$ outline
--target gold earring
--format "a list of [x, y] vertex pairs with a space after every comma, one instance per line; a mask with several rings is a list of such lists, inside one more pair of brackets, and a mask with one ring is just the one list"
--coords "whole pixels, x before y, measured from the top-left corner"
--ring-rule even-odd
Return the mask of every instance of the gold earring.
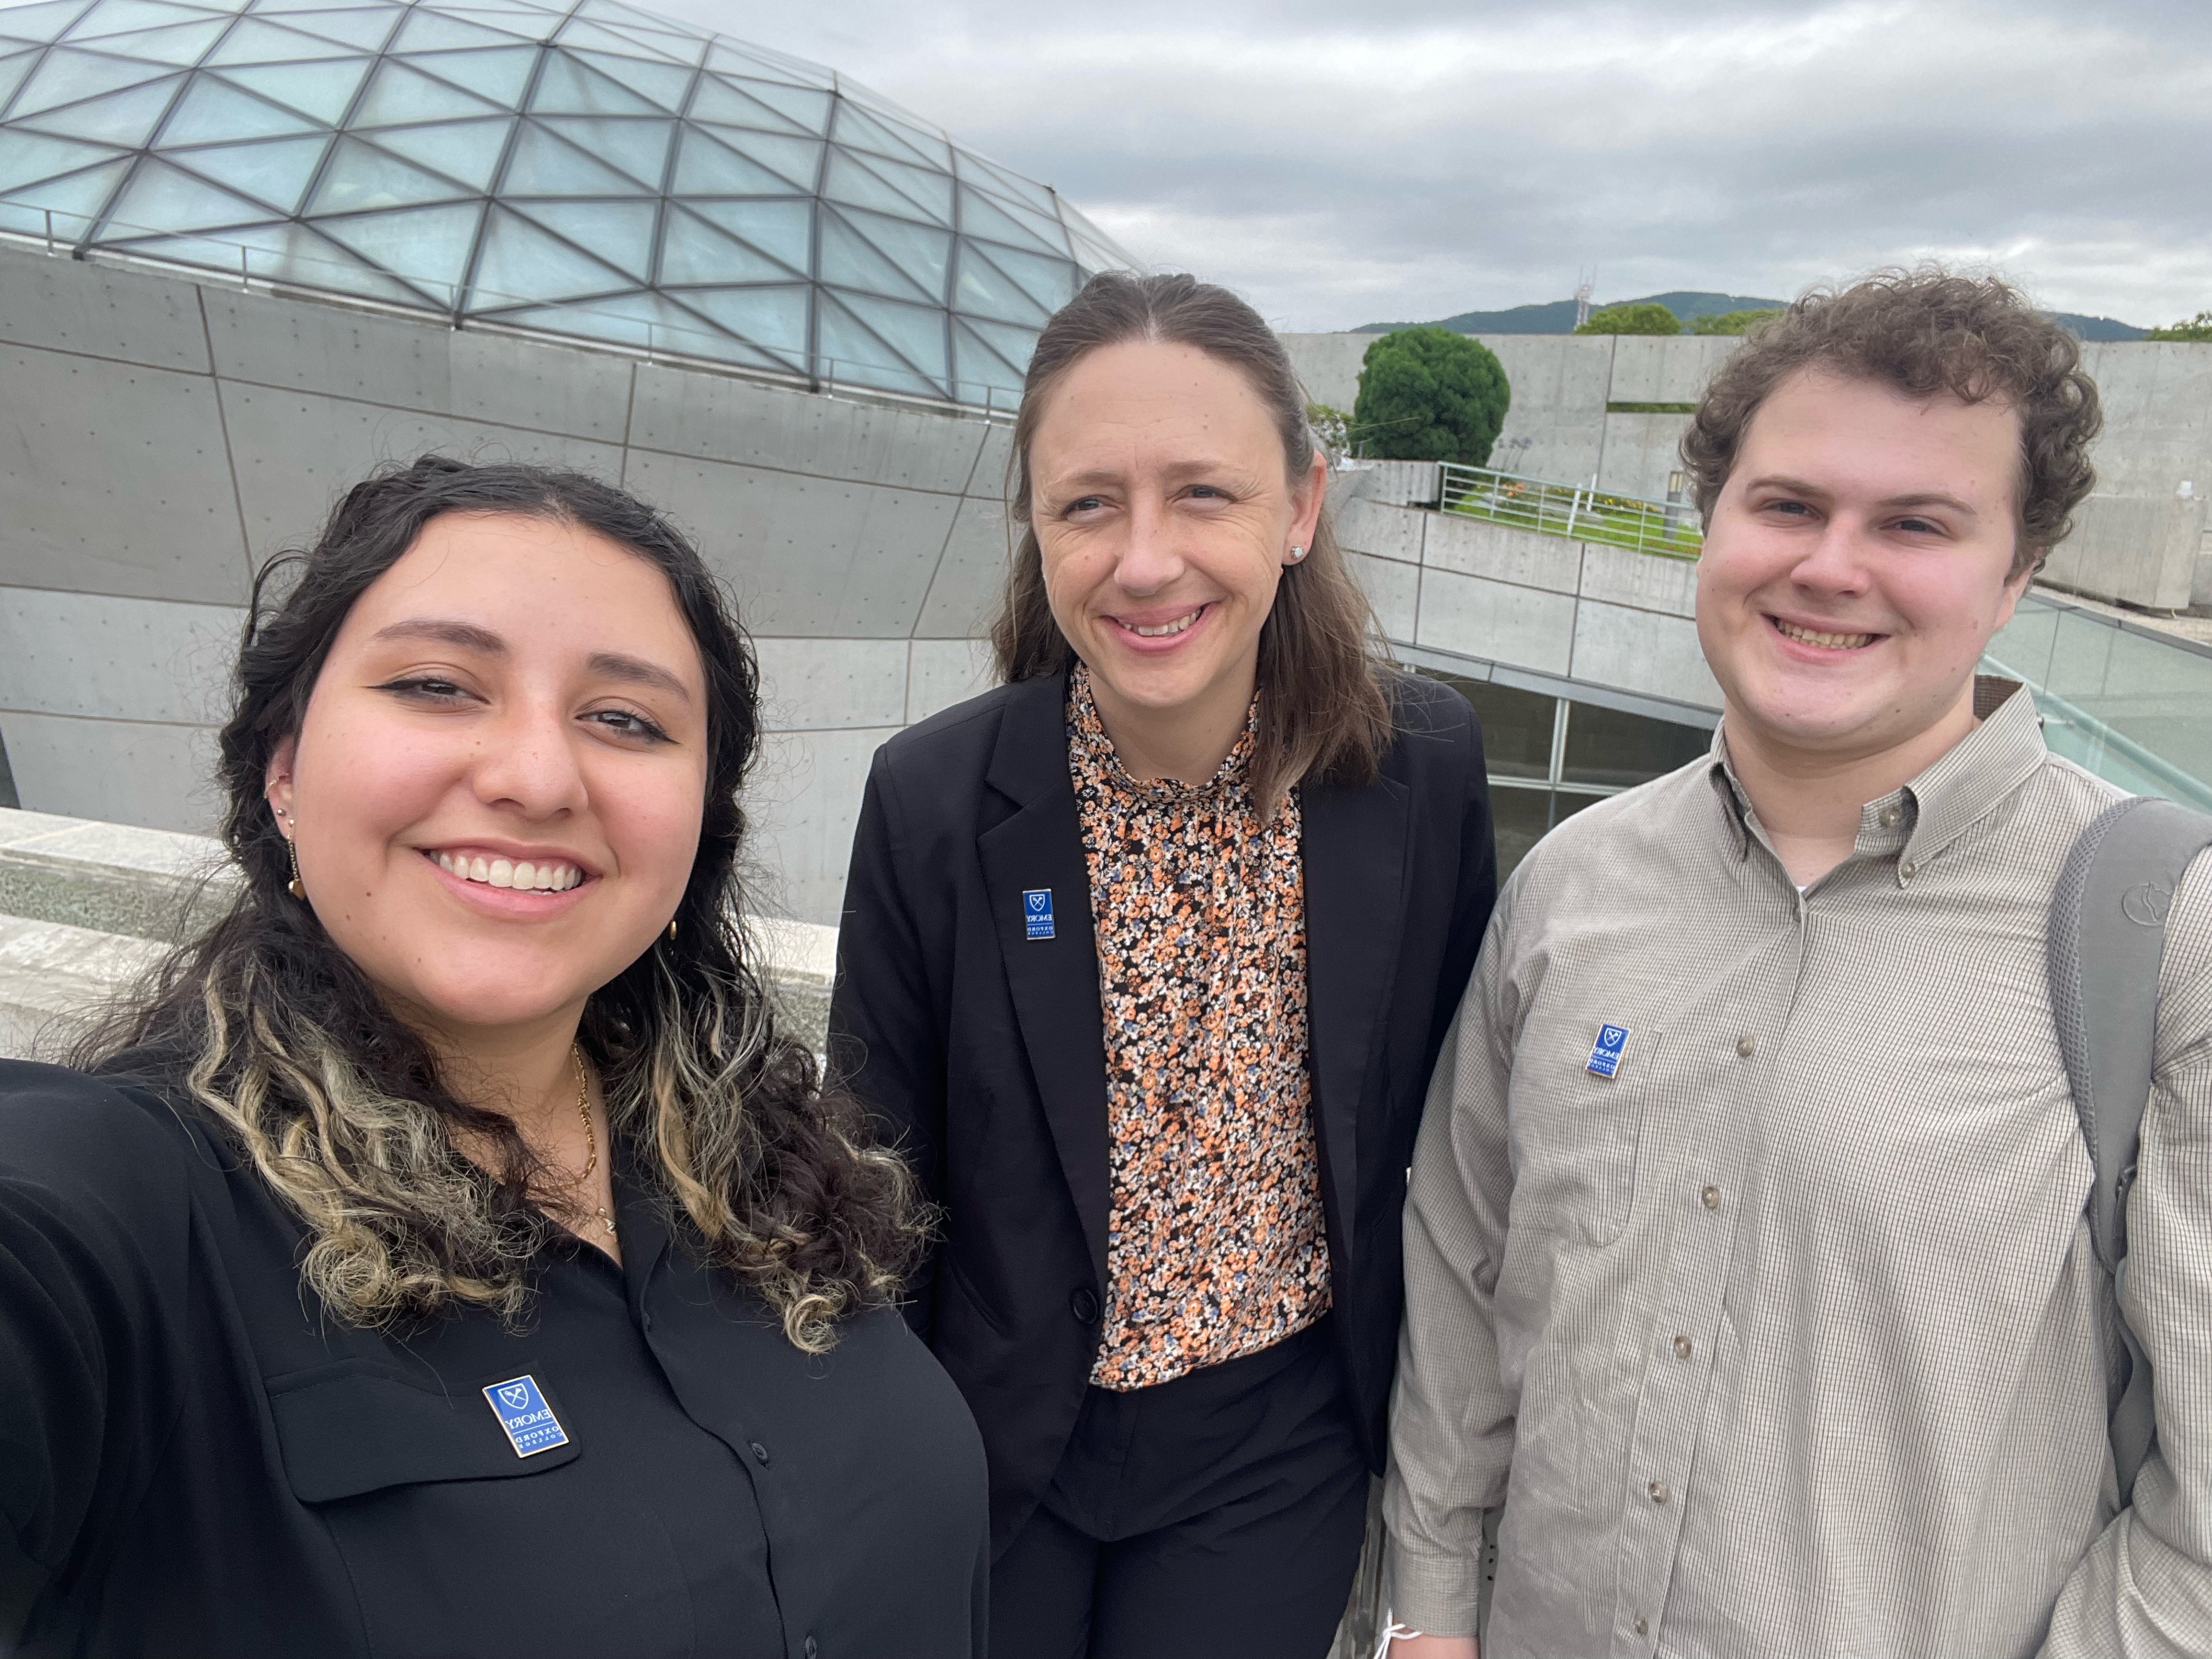
[[677, 921], [672, 918], [667, 926], [666, 933], [667, 939], [672, 943], [677, 936]]
[[291, 819], [293, 835], [286, 837], [291, 874], [287, 890], [297, 901], [304, 902], [307, 896], [301, 878], [296, 851], [296, 818], [281, 811], [279, 815]]

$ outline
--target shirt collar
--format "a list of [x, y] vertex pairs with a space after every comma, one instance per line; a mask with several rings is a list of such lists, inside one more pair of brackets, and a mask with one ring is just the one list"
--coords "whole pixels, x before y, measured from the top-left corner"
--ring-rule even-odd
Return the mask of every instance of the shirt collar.
[[[1900, 788], [1863, 805], [1853, 857], [1892, 857], [1897, 884], [1906, 885], [1938, 854], [2020, 787], [2048, 755], [2033, 700], [2017, 681], [1990, 676], [1976, 677], [1973, 702], [1979, 725]], [[1719, 798], [1736, 856], [1745, 860], [1758, 827], [1727, 751], [1724, 722], [1716, 730], [1709, 757], [1709, 776]]]

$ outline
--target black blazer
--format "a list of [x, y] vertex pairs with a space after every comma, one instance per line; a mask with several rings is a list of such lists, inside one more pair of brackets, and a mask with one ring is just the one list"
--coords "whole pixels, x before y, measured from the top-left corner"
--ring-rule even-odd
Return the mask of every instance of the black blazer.
[[[907, 1151], [944, 1216], [943, 1240], [917, 1283], [908, 1316], [966, 1395], [984, 1436], [990, 1462], [994, 1549], [1003, 1549], [1045, 1489], [1072, 1431], [1095, 1356], [1105, 1282], [1109, 1158], [1101, 997], [1087, 870], [1066, 749], [1065, 674], [1002, 687], [904, 731], [878, 750], [861, 808], [846, 896], [830, 1027], [831, 1060]], [[1337, 1336], [1370, 1461], [1380, 1471], [1402, 1299], [1401, 1215], [1408, 1164], [1430, 1073], [1468, 976], [1496, 895], [1494, 853], [1480, 728], [1465, 699], [1435, 681], [1392, 676], [1398, 732], [1370, 786], [1306, 785], [1301, 788], [1311, 1064]], [[1023, 895], [1051, 890], [1054, 936], [1029, 938]]]

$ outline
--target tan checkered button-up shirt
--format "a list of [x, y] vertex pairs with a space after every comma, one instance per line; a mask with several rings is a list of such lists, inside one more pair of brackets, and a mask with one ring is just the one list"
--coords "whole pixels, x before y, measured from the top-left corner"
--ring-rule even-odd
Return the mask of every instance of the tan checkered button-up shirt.
[[[1407, 1304], [1388, 1498], [1398, 1619], [1437, 1633], [1472, 1629], [1482, 1511], [1505, 1506], [1486, 1656], [2003, 1656], [2052, 1655], [2212, 1654], [2212, 854], [2193, 865], [2169, 920], [2154, 1081], [2130, 1208], [2127, 1310], [2155, 1366], [2159, 1445], [2117, 1516], [2106, 1437], [2106, 1297], [2083, 1215], [2091, 1173], [2047, 1003], [2047, 902], [2068, 848], [2117, 791], [2045, 749], [2028, 696], [2020, 692], [1907, 787], [1864, 807], [1853, 854], [1801, 897], [1726, 769], [1725, 751], [1575, 816], [1534, 848], [1507, 888], [1432, 1085], [1406, 1213]], [[1603, 1024], [1626, 1028], [1616, 1076], [1588, 1069]]]

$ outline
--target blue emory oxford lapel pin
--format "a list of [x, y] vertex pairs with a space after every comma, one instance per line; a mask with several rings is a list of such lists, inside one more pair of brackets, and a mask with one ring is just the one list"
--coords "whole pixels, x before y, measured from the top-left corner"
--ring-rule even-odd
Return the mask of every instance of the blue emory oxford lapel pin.
[[526, 1375], [487, 1387], [483, 1391], [519, 1458], [526, 1458], [568, 1443], [568, 1438], [532, 1376]]
[[1050, 939], [1055, 937], [1051, 889], [1025, 890], [1022, 895], [1027, 939]]
[[1607, 1024], [1601, 1026], [1586, 1067], [1589, 1072], [1607, 1078], [1615, 1076], [1630, 1033], [1626, 1028]]

